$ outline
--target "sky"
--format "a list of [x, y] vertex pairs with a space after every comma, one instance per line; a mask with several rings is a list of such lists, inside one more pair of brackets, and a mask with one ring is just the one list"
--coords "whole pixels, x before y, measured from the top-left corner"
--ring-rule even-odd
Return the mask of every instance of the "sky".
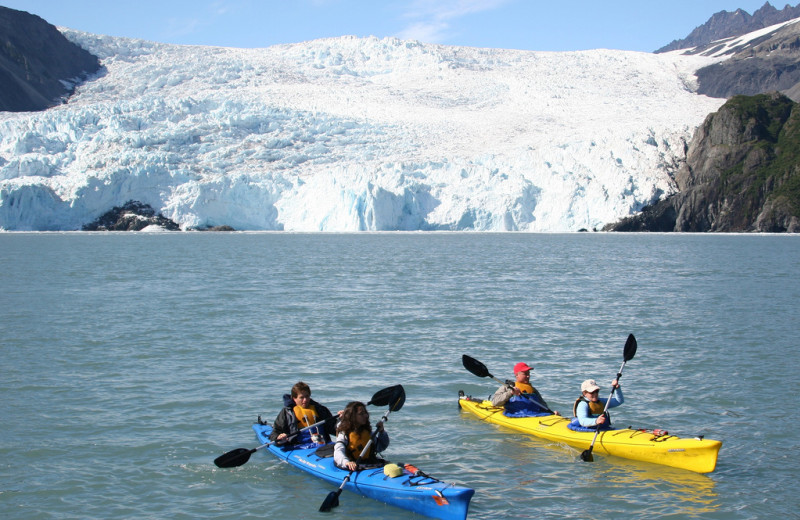
[[[0, 5], [38, 15], [54, 25], [98, 34], [136, 38], [165, 43], [253, 48], [345, 35], [391, 37], [448, 45], [544, 51], [568, 51], [600, 48], [651, 52], [687, 35], [717, 12], [742, 9], [751, 14], [765, 4], [766, 0], [479, 0], [156, 0], [117, 1], [101, 0], [0, 0]], [[780, 10], [786, 2], [770, 2]]]

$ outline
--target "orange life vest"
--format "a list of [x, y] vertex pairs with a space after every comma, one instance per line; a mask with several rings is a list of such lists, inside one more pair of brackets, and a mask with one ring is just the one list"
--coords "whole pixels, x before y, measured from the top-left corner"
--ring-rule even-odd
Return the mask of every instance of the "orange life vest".
[[587, 403], [589, 407], [589, 413], [594, 416], [598, 416], [603, 414], [605, 410], [605, 405], [601, 402], [590, 401], [581, 396], [575, 402], [573, 408], [573, 416], [576, 417], [577, 415], [577, 408], [578, 404], [582, 401]]
[[[347, 454], [349, 459], [353, 461], [356, 461], [371, 438], [371, 431], [364, 429], [359, 432], [350, 432], [348, 436]], [[361, 460], [370, 460], [374, 451], [374, 444], [371, 444], [369, 450]]]
[[536, 392], [533, 386], [527, 383], [515, 382], [515, 387], [519, 389], [522, 393], [531, 394], [535, 394]]
[[299, 429], [307, 427], [317, 422], [317, 415], [315, 407], [312, 405], [308, 408], [302, 408], [299, 406], [295, 406], [293, 409], [295, 416], [298, 421]]

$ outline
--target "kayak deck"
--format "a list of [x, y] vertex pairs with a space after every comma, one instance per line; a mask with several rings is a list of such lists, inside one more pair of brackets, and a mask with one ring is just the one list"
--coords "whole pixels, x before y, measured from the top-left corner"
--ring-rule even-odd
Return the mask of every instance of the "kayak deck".
[[[462, 520], [466, 518], [470, 500], [475, 490], [440, 481], [421, 472], [412, 473], [409, 469], [403, 467], [403, 474], [393, 479], [385, 475], [382, 467], [354, 471], [344, 489], [381, 502], [427, 516], [447, 520]], [[267, 450], [280, 459], [338, 487], [349, 472], [334, 465], [332, 456], [326, 456], [316, 453], [320, 445], [312, 443], [284, 448], [274, 444], [268, 446]], [[254, 424], [253, 428], [259, 441], [265, 444], [269, 442], [269, 436], [272, 429], [270, 425]]]
[[[626, 429], [601, 430], [598, 434], [592, 452], [648, 462], [689, 470], [699, 473], [709, 473], [715, 470], [719, 450], [722, 444], [720, 441], [700, 438], [682, 438], [671, 435], [655, 435], [649, 431]], [[595, 436], [595, 431], [583, 432], [574, 431], [567, 427], [571, 419], [554, 415], [513, 418], [503, 415], [503, 407], [495, 407], [490, 402], [459, 395], [459, 407], [484, 421], [503, 426], [541, 438], [565, 444], [584, 451], [589, 448]]]

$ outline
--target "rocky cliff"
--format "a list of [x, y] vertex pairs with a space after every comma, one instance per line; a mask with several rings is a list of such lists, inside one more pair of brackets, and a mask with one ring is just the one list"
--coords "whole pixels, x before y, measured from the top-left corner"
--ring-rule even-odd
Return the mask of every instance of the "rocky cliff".
[[641, 213], [604, 228], [613, 231], [754, 232], [800, 232], [800, 105], [778, 93], [753, 96], [736, 96], [707, 118], [697, 130], [689, 146], [686, 162], [674, 177], [680, 192], [652, 206], [644, 208]]
[[0, 6], [0, 111], [29, 111], [42, 110], [60, 103], [69, 96], [77, 83], [100, 69], [100, 63], [96, 57], [66, 39], [55, 27], [39, 17], [28, 13]]
[[781, 91], [795, 101], [800, 101], [798, 94], [800, 87], [800, 22], [795, 22], [747, 43], [728, 59], [697, 71], [698, 93], [714, 97], [731, 97], [735, 95], [752, 95], [773, 91]]

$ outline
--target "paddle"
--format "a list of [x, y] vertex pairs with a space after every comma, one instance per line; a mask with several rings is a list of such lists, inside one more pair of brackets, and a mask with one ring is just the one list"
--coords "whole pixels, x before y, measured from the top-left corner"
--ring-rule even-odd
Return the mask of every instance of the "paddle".
[[[253, 449], [239, 448], [226, 453], [216, 458], [214, 462], [217, 467], [224, 468], [237, 467], [246, 463], [252, 454], [261, 449], [269, 446], [278, 441], [271, 441]], [[337, 419], [336, 415], [329, 418], [303, 428], [283, 441], [288, 442], [302, 432], [323, 424], [329, 421]]]
[[[376, 393], [367, 405], [374, 404], [380, 406], [389, 406], [389, 408], [376, 425], [375, 430], [356, 461], [356, 466], [368, 452], [372, 442], [372, 438], [377, 434], [379, 426], [387, 420], [390, 412], [400, 410], [405, 402], [405, 393], [402, 385], [394, 385], [396, 386], [386, 388]], [[338, 489], [329, 493], [320, 507], [319, 512], [328, 512], [339, 505], [339, 496], [355, 470], [350, 470], [348, 474], [343, 480]]]
[[[507, 383], [498, 379], [491, 374], [483, 363], [465, 354], [462, 357], [462, 362], [465, 368], [473, 374], [479, 377], [489, 377], [502, 385], [506, 385]], [[520, 394], [551, 414], [555, 413], [545, 405], [546, 404], [536, 399], [535, 400], [531, 394]]]
[[[616, 377], [617, 382], [619, 383], [625, 364], [633, 358], [637, 349], [637, 343], [633, 334], [629, 334], [624, 347], [623, 356], [623, 362]], [[580, 457], [584, 461], [590, 462], [593, 461], [592, 450], [600, 430], [598, 428], [595, 432], [594, 436], [589, 448], [581, 453]], [[604, 414], [606, 413], [614, 393], [615, 388], [613, 388], [604, 408]]]

